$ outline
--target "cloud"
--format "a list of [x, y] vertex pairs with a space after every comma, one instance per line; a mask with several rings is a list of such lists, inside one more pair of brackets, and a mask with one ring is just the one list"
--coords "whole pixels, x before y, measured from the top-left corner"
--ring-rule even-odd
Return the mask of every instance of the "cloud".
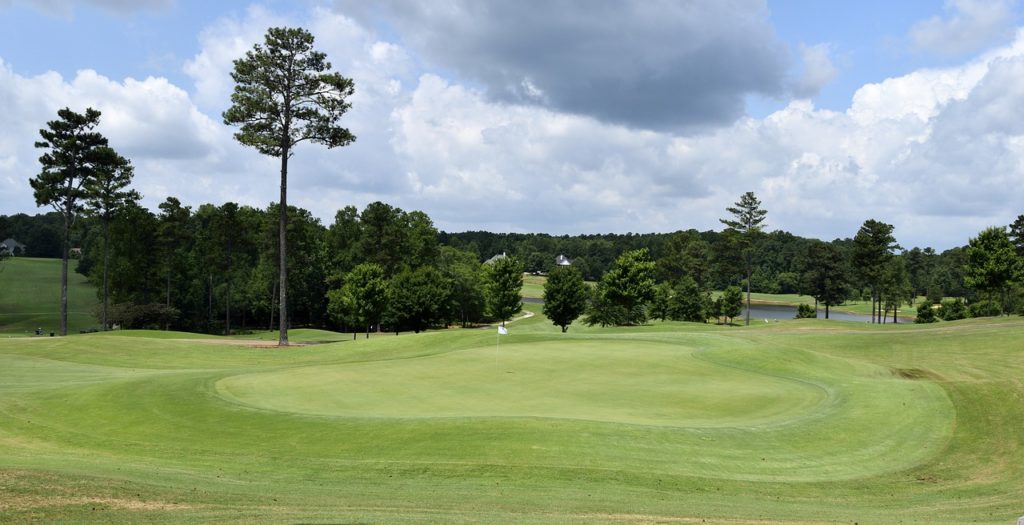
[[461, 0], [439, 4], [396, 0], [371, 7], [361, 2], [341, 2], [342, 10], [370, 24], [381, 17], [398, 29], [404, 45], [437, 66], [453, 72], [456, 80], [482, 85], [489, 100], [507, 103], [536, 105], [549, 110], [592, 117], [603, 122], [644, 129], [693, 132], [731, 123], [744, 113], [744, 96], [754, 93], [777, 97], [784, 94], [789, 51], [773, 32], [764, 2], [752, 0], [705, 2], [476, 2]]
[[1017, 0], [947, 0], [945, 5], [946, 17], [935, 16], [919, 22], [912, 27], [908, 35], [914, 49], [946, 56], [959, 56], [976, 51], [992, 44], [1012, 38], [1014, 30], [1014, 12]]
[[74, 14], [76, 5], [87, 5], [99, 8], [117, 14], [130, 14], [140, 11], [165, 9], [173, 5], [176, 0], [27, 0], [8, 0], [0, 2], [0, 8], [23, 3], [35, 8], [42, 12], [55, 16], [70, 17]]
[[[212, 24], [199, 37], [201, 48], [187, 65], [194, 84], [180, 87], [161, 77], [115, 80], [88, 69], [66, 79], [54, 72], [24, 77], [0, 61], [0, 111], [9, 122], [0, 132], [0, 206], [8, 213], [34, 210], [27, 179], [39, 170], [32, 141], [60, 107], [96, 106], [104, 112], [101, 131], [137, 165], [136, 184], [152, 208], [170, 194], [190, 205], [231, 200], [261, 207], [277, 199], [278, 163], [232, 140], [233, 129], [220, 123], [220, 112], [229, 105], [231, 61], [261, 39], [268, 25], [308, 26], [337, 71], [356, 80], [353, 108], [342, 120], [359, 138], [352, 146], [333, 150], [314, 145], [300, 146], [290, 164], [290, 201], [329, 222], [338, 208], [382, 200], [409, 210], [425, 210], [441, 229], [575, 233], [672, 231], [681, 228], [720, 229], [719, 219], [743, 191], [755, 191], [768, 209], [768, 227], [819, 238], [850, 237], [866, 218], [893, 223], [900, 243], [944, 248], [961, 244], [986, 226], [1007, 223], [1024, 210], [1024, 83], [1024, 34], [1010, 44], [955, 67], [920, 70], [860, 87], [846, 112], [817, 109], [809, 100], [797, 100], [765, 118], [742, 117], [685, 134], [646, 127], [560, 106], [542, 75], [519, 80], [524, 100], [495, 97], [492, 87], [431, 66], [407, 38], [384, 38], [367, 24], [332, 10], [317, 9], [287, 17], [256, 8]], [[828, 81], [831, 49], [824, 45], [803, 47], [807, 93]]]
[[832, 47], [827, 42], [809, 46], [802, 43], [799, 48], [803, 70], [802, 74], [794, 84], [792, 90], [793, 96], [799, 99], [805, 99], [812, 98], [818, 94], [822, 88], [833, 81], [838, 74], [838, 70], [834, 65], [831, 59]]

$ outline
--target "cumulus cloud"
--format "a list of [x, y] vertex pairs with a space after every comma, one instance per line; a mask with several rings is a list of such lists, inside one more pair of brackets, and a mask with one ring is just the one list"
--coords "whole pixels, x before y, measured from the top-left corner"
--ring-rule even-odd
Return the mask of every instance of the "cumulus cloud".
[[799, 99], [812, 98], [818, 94], [822, 88], [833, 81], [838, 74], [838, 70], [831, 60], [832, 46], [826, 43], [813, 45], [801, 44], [799, 48], [803, 70], [801, 75], [794, 84], [792, 90], [793, 96]]
[[[825, 111], [802, 99], [763, 119], [745, 117], [689, 134], [655, 130], [560, 106], [542, 75], [517, 79], [523, 98], [495, 97], [491, 84], [470, 82], [431, 67], [408, 41], [381, 37], [364, 23], [333, 10], [313, 10], [296, 21], [258, 8], [211, 25], [199, 38], [201, 49], [186, 66], [194, 85], [177, 86], [162, 78], [116, 80], [86, 69], [67, 79], [56, 73], [23, 77], [0, 61], [0, 113], [9, 117], [0, 134], [0, 205], [7, 212], [30, 211], [31, 193], [26, 180], [39, 170], [32, 141], [60, 107], [93, 105], [104, 112], [101, 131], [137, 165], [137, 183], [151, 207], [171, 194], [191, 205], [231, 200], [262, 207], [277, 198], [278, 163], [236, 143], [218, 115], [229, 104], [231, 61], [260, 40], [269, 25], [301, 25], [309, 28], [338, 71], [355, 79], [356, 95], [344, 122], [358, 137], [356, 144], [336, 150], [304, 144], [292, 159], [290, 200], [329, 222], [338, 208], [381, 200], [409, 209], [425, 210], [441, 228], [570, 233], [671, 231], [682, 228], [719, 229], [718, 219], [743, 191], [756, 191], [769, 211], [769, 226], [819, 238], [850, 237], [867, 217], [894, 223], [901, 244], [946, 247], [961, 244], [985, 226], [1007, 223], [1024, 211], [1024, 84], [1024, 37], [957, 67], [921, 70], [861, 87], [846, 111]], [[828, 81], [831, 48], [808, 45], [803, 50], [808, 93]]]
[[789, 52], [772, 30], [764, 1], [736, 0], [710, 2], [479, 2], [460, 0], [440, 4], [397, 0], [368, 7], [364, 2], [341, 2], [342, 10], [370, 21], [379, 15], [398, 28], [404, 44], [440, 67], [448, 69], [466, 81], [483, 84], [491, 101], [535, 105], [554, 111], [589, 116], [608, 123], [648, 129], [691, 132], [730, 123], [743, 114], [745, 96], [752, 93], [774, 96], [784, 95]]
[[935, 16], [919, 22], [912, 27], [908, 35], [912, 44], [915, 49], [947, 56], [957, 56], [976, 51], [994, 43], [1007, 40], [1012, 37], [1014, 28], [1014, 18], [1013, 13], [1017, 4], [1016, 0], [947, 0], [945, 5], [946, 17]]
[[73, 15], [76, 5], [88, 5], [101, 8], [107, 11], [119, 14], [127, 14], [145, 10], [155, 10], [164, 9], [174, 4], [175, 0], [8, 0], [4, 1], [0, 0], [0, 8], [16, 4], [26, 4], [48, 14], [67, 17]]

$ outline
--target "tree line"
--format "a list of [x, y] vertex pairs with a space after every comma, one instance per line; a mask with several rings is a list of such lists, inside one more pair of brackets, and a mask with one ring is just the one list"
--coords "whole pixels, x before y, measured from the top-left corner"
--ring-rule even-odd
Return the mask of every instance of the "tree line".
[[[681, 231], [669, 234], [552, 236], [542, 234], [440, 233], [426, 214], [376, 202], [360, 210], [350, 205], [340, 210], [328, 226], [304, 209], [288, 207], [288, 250], [291, 326], [309, 326], [351, 331], [417, 330], [454, 324], [469, 325], [510, 317], [516, 311], [518, 287], [523, 270], [548, 274], [551, 286], [566, 280], [573, 299], [561, 302], [590, 324], [639, 324], [649, 319], [728, 320], [741, 313], [737, 298], [748, 281], [753, 292], [811, 294], [827, 309], [852, 299], [874, 301], [875, 320], [891, 319], [897, 309], [918, 302], [929, 305], [918, 316], [950, 318], [1021, 311], [1021, 261], [1024, 256], [1024, 215], [1008, 228], [990, 228], [966, 245], [939, 253], [929, 248], [900, 249], [890, 225], [869, 219], [852, 238], [825, 242], [778, 231], [753, 233], [745, 243], [737, 240], [738, 231]], [[193, 210], [171, 196], [154, 213], [132, 200], [107, 219], [95, 212], [80, 218], [70, 232], [71, 244], [82, 250], [76, 268], [100, 288], [107, 268], [111, 325], [146, 326], [213, 333], [274, 328], [279, 320], [278, 205], [260, 209], [233, 203], [201, 205]], [[33, 231], [56, 231], [60, 215], [53, 214], [0, 216], [0, 237], [18, 237]], [[554, 266], [558, 253], [575, 258], [570, 272]], [[481, 263], [500, 252], [509, 255], [490, 266]], [[553, 313], [559, 302], [552, 300], [548, 317], [562, 319], [570, 315]], [[493, 285], [499, 279], [512, 280], [508, 286]], [[584, 280], [595, 281], [595, 286], [578, 287]], [[519, 261], [538, 259], [533, 267]], [[726, 290], [713, 300], [712, 290]]]

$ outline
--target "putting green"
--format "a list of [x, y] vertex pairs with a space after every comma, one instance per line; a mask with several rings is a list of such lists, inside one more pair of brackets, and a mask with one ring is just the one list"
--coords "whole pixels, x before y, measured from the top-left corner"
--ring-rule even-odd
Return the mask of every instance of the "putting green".
[[278, 411], [331, 416], [419, 418], [438, 417], [541, 417], [689, 427], [714, 427], [771, 423], [806, 413], [826, 400], [828, 391], [812, 383], [752, 372], [695, 359], [693, 347], [652, 342], [557, 341], [541, 343], [483, 347], [413, 359], [295, 368], [235, 376], [217, 382], [217, 391], [224, 397], [247, 405]]

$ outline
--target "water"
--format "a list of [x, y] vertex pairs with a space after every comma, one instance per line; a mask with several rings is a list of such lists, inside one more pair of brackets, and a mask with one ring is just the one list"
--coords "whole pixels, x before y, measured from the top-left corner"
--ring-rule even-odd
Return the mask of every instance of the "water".
[[[751, 310], [751, 322], [759, 321], [763, 323], [766, 318], [770, 321], [777, 320], [790, 320], [795, 318], [796, 314], [797, 308], [793, 306], [783, 305], [752, 305]], [[829, 312], [829, 320], [868, 322], [872, 321], [870, 315], [854, 314], [839, 312], [835, 308], [831, 308]], [[531, 298], [523, 297], [522, 300], [527, 303], [543, 304], [543, 300], [538, 298]], [[735, 318], [734, 322], [739, 322], [745, 320], [745, 307], [740, 315]], [[825, 311], [823, 307], [818, 310], [818, 318], [824, 320], [825, 316]], [[911, 322], [903, 319], [899, 322]]]
[[[759, 321], [763, 323], [765, 319], [772, 320], [786, 320], [795, 319], [797, 308], [793, 306], [781, 305], [751, 305], [751, 322]], [[834, 308], [830, 308], [829, 315], [829, 320], [855, 321], [864, 322], [871, 322], [871, 317], [867, 315], [854, 314], [839, 312]], [[825, 316], [825, 311], [823, 307], [818, 310], [818, 318], [824, 320]], [[745, 319], [745, 308], [740, 315], [735, 318], [735, 322]]]

